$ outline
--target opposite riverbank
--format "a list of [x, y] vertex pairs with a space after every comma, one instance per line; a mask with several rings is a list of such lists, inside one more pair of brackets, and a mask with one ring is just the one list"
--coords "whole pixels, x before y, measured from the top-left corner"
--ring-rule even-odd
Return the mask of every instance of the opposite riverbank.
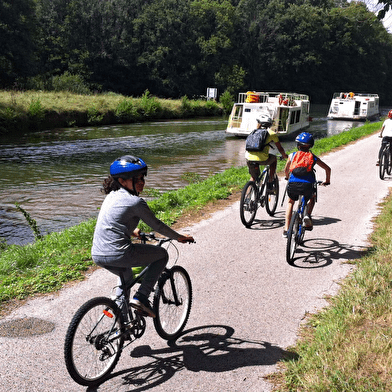
[[141, 98], [128, 97], [112, 93], [84, 95], [67, 92], [22, 91], [0, 91], [0, 135], [11, 132], [30, 132], [41, 130], [58, 128], [124, 124], [138, 122], [174, 119], [220, 116], [232, 108], [232, 97], [225, 95], [221, 96], [221, 103], [211, 100], [200, 99], [192, 100], [185, 96], [180, 99], [162, 99], [152, 96], [147, 90]]

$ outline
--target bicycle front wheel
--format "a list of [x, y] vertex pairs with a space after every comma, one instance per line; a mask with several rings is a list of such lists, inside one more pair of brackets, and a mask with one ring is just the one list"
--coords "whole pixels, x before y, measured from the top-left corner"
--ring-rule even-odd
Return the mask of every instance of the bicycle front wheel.
[[279, 180], [277, 176], [275, 175], [273, 182], [272, 180], [273, 186], [272, 190], [267, 187], [266, 192], [266, 202], [265, 206], [267, 213], [271, 216], [273, 216], [276, 210], [278, 202], [279, 196]]
[[386, 171], [388, 175], [390, 175], [392, 171], [392, 156], [391, 152], [389, 148], [387, 148], [387, 158]]
[[253, 181], [249, 181], [244, 187], [241, 194], [240, 205], [240, 217], [243, 224], [247, 228], [251, 226], [256, 215], [257, 209], [258, 208], [257, 189], [256, 185]]
[[124, 338], [121, 333], [121, 327], [123, 323], [123, 317], [120, 310], [114, 301], [108, 298], [102, 297], [98, 297], [92, 299], [84, 304], [76, 313], [72, 319], [66, 334], [64, 349], [65, 364], [70, 375], [78, 384], [86, 386], [93, 386], [102, 382], [110, 373], [116, 365], [119, 359], [124, 342]]
[[169, 340], [177, 338], [184, 328], [189, 318], [192, 302], [192, 289], [190, 277], [185, 269], [180, 266], [174, 266], [169, 270], [163, 274], [159, 281], [155, 292], [153, 305], [156, 316], [154, 319], [154, 325], [158, 335], [164, 339]]
[[387, 169], [389, 159], [388, 158], [388, 152], [386, 148], [384, 148], [381, 155], [379, 165], [379, 173], [380, 179], [384, 179], [386, 169]]
[[300, 223], [299, 215], [298, 211], [293, 214], [290, 224], [288, 232], [287, 242], [286, 249], [286, 260], [289, 265], [294, 265], [294, 257], [296, 249], [299, 243], [300, 238], [299, 237], [299, 233], [302, 228], [300, 225]]

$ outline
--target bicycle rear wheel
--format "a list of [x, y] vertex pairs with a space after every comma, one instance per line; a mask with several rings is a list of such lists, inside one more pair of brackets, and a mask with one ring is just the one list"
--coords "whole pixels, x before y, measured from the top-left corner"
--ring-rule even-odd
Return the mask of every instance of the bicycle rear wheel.
[[267, 187], [266, 192], [266, 202], [265, 206], [267, 213], [271, 216], [273, 216], [276, 210], [278, 202], [279, 196], [279, 180], [277, 176], [275, 175], [273, 182], [273, 188], [272, 190]]
[[388, 152], [385, 146], [381, 154], [379, 165], [379, 173], [380, 179], [382, 179], [383, 180], [385, 176], [385, 172], [387, 168], [389, 159], [388, 158]]
[[156, 316], [154, 319], [154, 326], [159, 336], [167, 340], [175, 339], [183, 330], [189, 318], [192, 302], [192, 289], [190, 277], [185, 269], [180, 266], [174, 266], [169, 270], [163, 274], [159, 281], [155, 292], [153, 305]]
[[119, 359], [124, 342], [124, 338], [121, 333], [121, 327], [123, 324], [123, 317], [120, 310], [114, 301], [105, 297], [98, 297], [90, 300], [80, 307], [72, 319], [70, 324], [66, 333], [64, 349], [65, 364], [70, 375], [74, 381], [81, 385], [88, 386], [93, 386], [102, 382], [110, 373], [116, 365]]
[[244, 187], [241, 194], [240, 205], [240, 217], [242, 222], [247, 228], [251, 226], [256, 215], [257, 210], [258, 206], [257, 194], [258, 194], [256, 185], [253, 181], [249, 181]]
[[300, 224], [299, 214], [297, 210], [293, 215], [290, 224], [288, 232], [287, 242], [286, 249], [286, 260], [289, 265], [294, 265], [294, 258], [295, 252], [300, 240], [300, 230], [303, 229]]

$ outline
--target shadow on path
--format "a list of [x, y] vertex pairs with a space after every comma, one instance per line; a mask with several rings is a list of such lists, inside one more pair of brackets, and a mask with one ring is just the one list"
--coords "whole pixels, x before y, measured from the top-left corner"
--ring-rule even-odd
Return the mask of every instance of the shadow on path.
[[367, 248], [358, 249], [358, 247], [346, 244], [341, 244], [337, 241], [331, 239], [317, 238], [305, 239], [302, 245], [297, 248], [296, 251], [294, 261], [294, 267], [301, 268], [321, 268], [332, 264], [333, 260], [347, 260], [345, 261], [354, 260], [362, 257], [367, 253]]
[[[292, 354], [267, 342], [246, 340], [234, 336], [234, 329], [228, 326], [218, 325], [196, 327], [185, 332], [174, 341], [170, 341], [167, 348], [153, 350], [149, 345], [135, 347], [131, 353], [131, 357], [148, 359], [145, 365], [123, 370], [113, 374], [106, 382], [121, 377], [121, 386], [129, 385], [131, 391], [142, 391], [150, 389], [164, 383], [178, 372], [184, 370], [195, 372], [205, 371], [214, 373], [230, 371], [247, 366], [273, 365]], [[92, 392], [100, 389], [89, 387], [88, 391]], [[119, 379], [116, 384], [119, 385]]]

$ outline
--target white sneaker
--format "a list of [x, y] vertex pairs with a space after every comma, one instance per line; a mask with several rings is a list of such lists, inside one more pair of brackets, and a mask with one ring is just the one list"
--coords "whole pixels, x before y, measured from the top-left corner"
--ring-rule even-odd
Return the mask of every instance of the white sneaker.
[[309, 215], [305, 215], [304, 220], [304, 224], [306, 228], [311, 228], [313, 225], [311, 217]]

